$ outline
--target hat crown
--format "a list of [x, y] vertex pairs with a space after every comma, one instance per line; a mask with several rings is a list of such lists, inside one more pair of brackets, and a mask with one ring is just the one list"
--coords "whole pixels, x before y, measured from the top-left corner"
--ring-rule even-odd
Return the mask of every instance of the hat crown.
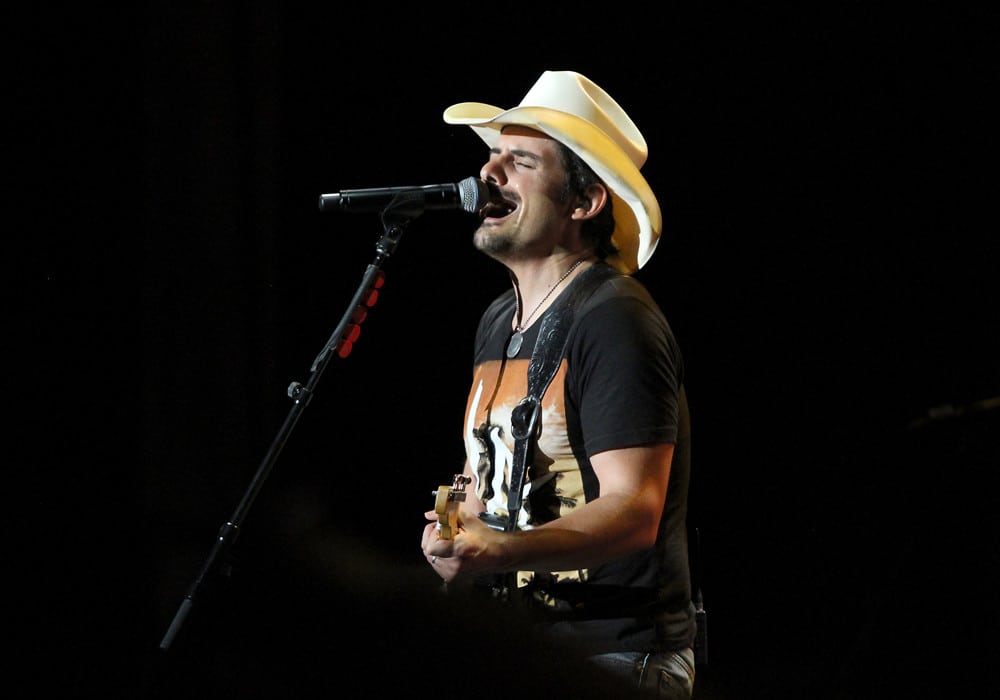
[[581, 74], [571, 71], [545, 71], [523, 98], [519, 107], [540, 107], [574, 116], [589, 123], [599, 129], [622, 149], [637, 168], [641, 168], [648, 156], [647, 144], [638, 128], [618, 103], [603, 89]]

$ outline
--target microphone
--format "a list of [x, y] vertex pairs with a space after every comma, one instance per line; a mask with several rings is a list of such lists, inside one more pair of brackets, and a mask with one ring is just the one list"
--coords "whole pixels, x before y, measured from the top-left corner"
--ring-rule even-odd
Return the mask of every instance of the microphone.
[[381, 211], [392, 204], [409, 203], [416, 204], [420, 211], [433, 209], [437, 210], [460, 209], [470, 213], [477, 213], [489, 202], [503, 202], [498, 189], [493, 185], [473, 177], [469, 177], [456, 184], [447, 184], [343, 190], [337, 193], [323, 194], [319, 196], [319, 209], [323, 212], [339, 209], [352, 212], [368, 212]]

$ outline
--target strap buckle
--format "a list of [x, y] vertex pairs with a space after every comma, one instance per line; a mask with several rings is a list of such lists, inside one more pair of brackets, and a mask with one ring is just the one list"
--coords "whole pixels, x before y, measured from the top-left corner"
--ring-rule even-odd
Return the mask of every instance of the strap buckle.
[[540, 434], [540, 398], [529, 395], [522, 399], [512, 411], [511, 416], [511, 432], [515, 440], [525, 440], [535, 438]]

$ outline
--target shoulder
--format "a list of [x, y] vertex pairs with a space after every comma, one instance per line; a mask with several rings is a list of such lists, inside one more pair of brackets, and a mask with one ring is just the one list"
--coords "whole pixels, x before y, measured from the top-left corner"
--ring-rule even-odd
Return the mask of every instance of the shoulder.
[[588, 299], [583, 311], [609, 301], [632, 299], [640, 301], [644, 304], [658, 310], [658, 306], [645, 286], [638, 280], [631, 276], [612, 270], [604, 273], [599, 281], [598, 285]]
[[578, 359], [588, 362], [605, 361], [614, 364], [629, 358], [643, 362], [655, 362], [659, 358], [679, 362], [680, 350], [671, 328], [661, 308], [645, 286], [633, 277], [619, 274], [603, 281], [580, 307], [571, 348]]
[[586, 319], [588, 323], [610, 321], [619, 323], [637, 320], [648, 323], [651, 319], [666, 326], [666, 320], [661, 309], [646, 287], [638, 280], [631, 276], [615, 271], [604, 274], [588, 297], [581, 305], [578, 312], [579, 318]]

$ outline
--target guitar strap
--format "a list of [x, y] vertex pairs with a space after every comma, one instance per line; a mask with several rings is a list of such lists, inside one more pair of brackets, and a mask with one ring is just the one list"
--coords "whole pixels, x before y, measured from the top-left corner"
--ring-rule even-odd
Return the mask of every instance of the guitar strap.
[[503, 528], [507, 531], [515, 530], [522, 505], [524, 480], [528, 466], [533, 462], [536, 442], [541, 430], [541, 399], [555, 375], [563, 358], [570, 329], [581, 306], [605, 280], [622, 274], [607, 264], [595, 264], [583, 271], [551, 310], [543, 316], [542, 323], [532, 354], [528, 370], [527, 394], [511, 412], [511, 429], [515, 442], [511, 468], [508, 498], [508, 515]]

